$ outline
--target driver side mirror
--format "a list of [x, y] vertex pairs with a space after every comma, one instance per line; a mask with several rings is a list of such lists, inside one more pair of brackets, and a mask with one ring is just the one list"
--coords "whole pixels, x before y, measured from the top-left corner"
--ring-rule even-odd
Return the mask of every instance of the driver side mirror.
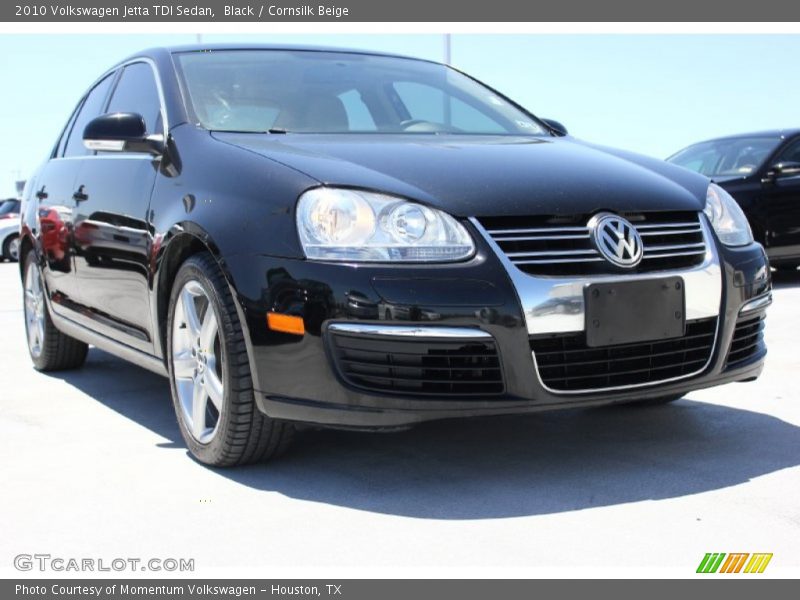
[[774, 174], [775, 177], [792, 176], [800, 175], [800, 162], [790, 161], [776, 163], [771, 167], [770, 172]]
[[543, 122], [553, 129], [557, 133], [562, 136], [569, 134], [567, 128], [560, 122], [553, 119], [541, 119]]
[[136, 113], [111, 113], [99, 116], [89, 122], [84, 130], [83, 139], [85, 147], [91, 150], [118, 152], [136, 152], [158, 155], [164, 152], [164, 139], [162, 135], [146, 135], [146, 125], [142, 116]]

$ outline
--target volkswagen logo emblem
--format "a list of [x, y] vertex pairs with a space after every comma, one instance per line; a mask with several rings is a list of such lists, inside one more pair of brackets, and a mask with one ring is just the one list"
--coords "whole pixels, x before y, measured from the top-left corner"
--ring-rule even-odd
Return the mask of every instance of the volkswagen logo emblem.
[[643, 256], [643, 247], [641, 237], [633, 225], [625, 219], [616, 215], [608, 213], [602, 213], [594, 216], [588, 223], [594, 245], [604, 259], [617, 266], [625, 268], [631, 268], [639, 264]]

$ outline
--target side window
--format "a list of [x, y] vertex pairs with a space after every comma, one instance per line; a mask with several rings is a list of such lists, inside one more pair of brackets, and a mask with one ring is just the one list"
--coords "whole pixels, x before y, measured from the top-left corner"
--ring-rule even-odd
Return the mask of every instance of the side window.
[[66, 147], [70, 132], [77, 116], [82, 106], [82, 100], [74, 110], [65, 126], [59, 139], [55, 155], [57, 157], [62, 156]]
[[113, 93], [107, 112], [129, 112], [142, 114], [149, 134], [159, 133], [162, 127], [161, 118], [161, 106], [158, 92], [152, 68], [146, 63], [138, 62], [126, 66]]
[[427, 85], [414, 82], [398, 82], [394, 84], [395, 90], [405, 106], [411, 119], [439, 123], [463, 130], [478, 133], [502, 133], [507, 130], [499, 123], [485, 115], [480, 111], [457, 98], [447, 95], [443, 91]]
[[75, 118], [64, 149], [64, 157], [77, 156], [83, 156], [91, 152], [83, 146], [83, 132], [87, 124], [94, 118], [100, 115], [106, 99], [109, 88], [113, 80], [113, 74], [107, 76], [92, 89], [85, 98], [79, 112]]
[[362, 99], [360, 92], [354, 88], [338, 95], [339, 99], [341, 100], [347, 114], [350, 131], [374, 131], [377, 129], [373, 118], [368, 108]]
[[773, 162], [777, 163], [780, 162], [796, 162], [800, 163], [800, 140], [796, 140], [788, 145], [785, 149], [781, 151], [777, 158]]

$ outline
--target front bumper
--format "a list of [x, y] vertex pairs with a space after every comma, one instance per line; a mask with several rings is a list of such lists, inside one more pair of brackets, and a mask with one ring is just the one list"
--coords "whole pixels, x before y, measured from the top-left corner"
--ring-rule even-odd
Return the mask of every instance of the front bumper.
[[[232, 257], [226, 264], [241, 303], [258, 407], [273, 418], [343, 427], [392, 428], [435, 419], [524, 413], [562, 408], [589, 406], [679, 394], [734, 381], [752, 380], [761, 373], [766, 349], [760, 335], [744, 341], [754, 340], [736, 362], [727, 360], [730, 352], [743, 346], [733, 336], [749, 331], [741, 321], [763, 316], [771, 288], [768, 264], [763, 248], [759, 244], [733, 249], [718, 244], [712, 235], [708, 260], [690, 272], [655, 272], [637, 277], [652, 278], [680, 275], [686, 282], [686, 319], [716, 318], [714, 342], [707, 361], [695, 373], [656, 383], [565, 392], [549, 388], [541, 379], [531, 348], [531, 337], [547, 332], [551, 323], [559, 323], [559, 333], [583, 329], [583, 315], [576, 316], [575, 299], [586, 280], [540, 279], [515, 272], [473, 223], [479, 250], [471, 261], [452, 265], [378, 266], [331, 264], [262, 256]], [[361, 336], [371, 344], [401, 340], [422, 345], [458, 341], [468, 334], [494, 345], [502, 378], [502, 388], [475, 386], [476, 393], [459, 386], [439, 387], [431, 394], [403, 387], [399, 393], [373, 389], [344, 377], [333, 336], [344, 327], [350, 336]], [[268, 310], [303, 316], [307, 332], [303, 337], [267, 330], [265, 318]], [[552, 295], [555, 288], [571, 308], [558, 315], [562, 320], [540, 319], [533, 294]], [[446, 362], [439, 368], [464, 368], [464, 362]], [[414, 347], [390, 346], [406, 357]], [[739, 315], [743, 307], [756, 299], [755, 307], [745, 315]], [[398, 327], [413, 333], [398, 337]], [[483, 362], [478, 367], [491, 368], [495, 363]]]

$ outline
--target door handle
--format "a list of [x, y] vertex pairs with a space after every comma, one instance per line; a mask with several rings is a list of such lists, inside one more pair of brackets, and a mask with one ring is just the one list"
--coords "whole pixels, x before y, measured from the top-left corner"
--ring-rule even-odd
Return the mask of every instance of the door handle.
[[45, 191], [45, 186], [41, 186], [43, 187], [38, 191], [35, 194], [37, 198], [37, 199], [42, 200], [47, 199], [48, 195]]
[[84, 192], [85, 186], [81, 185], [78, 190], [73, 193], [73, 199], [78, 202], [82, 202], [88, 200], [89, 196]]

